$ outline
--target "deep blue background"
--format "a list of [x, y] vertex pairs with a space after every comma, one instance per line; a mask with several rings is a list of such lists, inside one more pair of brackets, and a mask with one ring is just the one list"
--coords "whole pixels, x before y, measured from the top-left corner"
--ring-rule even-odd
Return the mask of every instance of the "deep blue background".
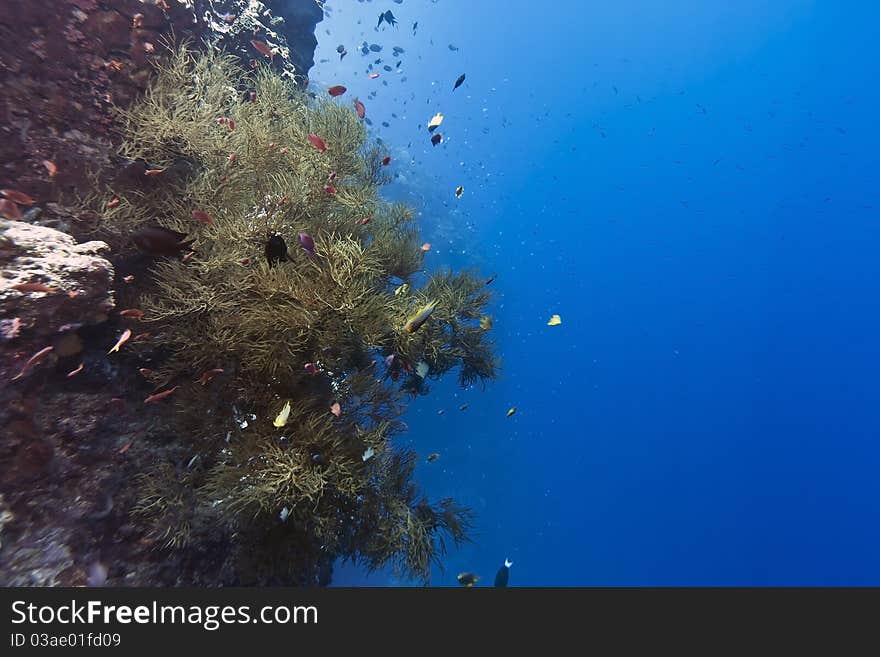
[[[503, 378], [487, 390], [457, 390], [452, 380], [434, 383], [432, 395], [413, 402], [403, 443], [443, 458], [418, 467], [418, 480], [434, 498], [451, 494], [480, 513], [476, 543], [450, 553], [431, 584], [454, 585], [458, 571], [475, 571], [487, 586], [504, 557], [514, 559], [510, 585], [880, 585], [880, 437], [878, 259], [880, 57], [877, 3], [762, 0], [580, 1], [328, 1], [310, 88], [341, 84], [366, 104], [372, 134], [388, 142], [397, 179], [386, 194], [415, 203], [431, 250], [428, 267], [474, 265], [498, 275], [494, 333], [504, 361]], [[335, 584], [398, 584], [391, 574], [340, 567]], [[437, 111], [445, 113], [443, 145], [432, 148], [424, 124]], [[392, 10], [401, 23], [374, 31], [379, 11]], [[379, 56], [381, 78], [368, 80], [365, 67]], [[362, 40], [384, 46], [365, 58], [357, 51]], [[464, 71], [468, 80], [453, 94], [452, 83]], [[553, 312], [562, 315], [562, 326], [545, 325]], [[350, 53], [340, 62], [335, 49], [341, 43]], [[401, 59], [400, 74], [381, 70]], [[461, 201], [452, 195], [458, 184], [466, 186]], [[393, 58], [393, 44], [407, 51]]]

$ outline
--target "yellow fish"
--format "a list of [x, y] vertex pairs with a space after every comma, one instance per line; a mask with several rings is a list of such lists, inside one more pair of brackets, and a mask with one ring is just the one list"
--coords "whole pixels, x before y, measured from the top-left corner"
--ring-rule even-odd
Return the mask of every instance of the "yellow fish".
[[507, 413], [507, 417], [509, 417], [515, 414], [516, 410], [517, 410], [515, 406], [509, 409]]
[[394, 292], [395, 296], [399, 296], [407, 293], [409, 286], [407, 283], [403, 283], [394, 290]]
[[440, 126], [443, 121], [444, 117], [443, 113], [438, 113], [428, 122], [428, 128], [429, 132], [433, 132], [436, 128]]
[[287, 423], [291, 408], [290, 401], [287, 401], [286, 403], [274, 420], [273, 425], [277, 428], [284, 427]]
[[484, 330], [491, 330], [493, 327], [493, 321], [491, 316], [482, 316], [479, 321], [480, 328]]
[[549, 326], [556, 326], [561, 324], [562, 322], [561, 317], [557, 314], [553, 314], [547, 324]]
[[458, 186], [455, 191], [455, 197], [457, 198], [461, 198], [463, 194], [464, 188], [464, 186]]
[[408, 319], [404, 326], [404, 330], [408, 333], [413, 333], [419, 329], [427, 320], [436, 307], [436, 301], [431, 301], [418, 310], [413, 316]]

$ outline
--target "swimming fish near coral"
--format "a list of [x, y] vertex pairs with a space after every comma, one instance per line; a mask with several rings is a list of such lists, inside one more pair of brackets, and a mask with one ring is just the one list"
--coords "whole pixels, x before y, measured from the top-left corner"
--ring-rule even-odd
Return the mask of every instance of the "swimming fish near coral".
[[211, 216], [207, 213], [203, 211], [199, 210], [194, 210], [190, 213], [192, 217], [202, 224], [207, 225], [213, 224], [213, 220]]
[[488, 286], [489, 285], [495, 281], [497, 277], [497, 274], [494, 274], [485, 280], [484, 285]]
[[54, 350], [54, 346], [47, 346], [32, 355], [17, 375], [11, 379], [13, 381], [23, 377], [33, 365]]
[[132, 334], [132, 331], [129, 329], [125, 329], [125, 330], [120, 337], [114, 346], [108, 351], [108, 355], [115, 352], [118, 352], [120, 348], [124, 343], [128, 341]]
[[269, 265], [272, 266], [275, 264], [288, 261], [287, 245], [282, 236], [277, 233], [273, 233], [268, 239], [265, 248], [265, 255]]
[[409, 289], [408, 283], [403, 283], [394, 290], [394, 295], [396, 296], [405, 295]]
[[509, 568], [513, 565], [513, 561], [506, 559], [495, 575], [494, 587], [507, 587], [509, 579]]
[[392, 159], [390, 156], [385, 156], [381, 161], [381, 165], [383, 166], [387, 166], [391, 163]]
[[316, 134], [310, 133], [308, 135], [308, 139], [315, 148], [321, 152], [326, 152], [327, 148], [326, 144], [322, 138]]
[[383, 20], [392, 26], [396, 26], [397, 21], [393, 14], [391, 10], [387, 10], [379, 15], [379, 20], [376, 27], [378, 28], [382, 24]]
[[517, 410], [518, 409], [514, 406], [507, 411], [507, 412], [506, 416], [509, 417], [515, 414]]
[[366, 462], [368, 460], [375, 455], [375, 451], [374, 448], [370, 447], [370, 448], [366, 449], [362, 456], [362, 461]]
[[457, 577], [457, 581], [462, 585], [469, 588], [479, 581], [479, 577], [473, 573], [466, 572], [460, 573]]
[[353, 102], [357, 116], [361, 119], [365, 119], [365, 105], [356, 97]]
[[291, 409], [290, 401], [287, 401], [281, 410], [273, 421], [273, 425], [277, 428], [284, 427], [287, 423]]
[[30, 292], [53, 293], [58, 291], [58, 288], [48, 286], [41, 283], [31, 282], [29, 283], [20, 283], [10, 286], [15, 290], [23, 292]]
[[454, 84], [453, 91], [459, 87], [465, 80], [466, 76], [463, 72], [457, 79]]
[[313, 376], [318, 374], [319, 370], [315, 364], [310, 362], [304, 365], [304, 370], [308, 373]]
[[36, 202], [32, 197], [25, 193], [20, 191], [9, 189], [1, 189], [0, 193], [9, 200], [18, 205], [30, 206]]
[[418, 330], [427, 320], [436, 308], [436, 301], [431, 301], [423, 306], [411, 317], [407, 321], [403, 327], [406, 332], [411, 334]]
[[302, 247], [310, 256], [316, 256], [315, 245], [313, 238], [308, 234], [304, 232], [299, 232], [299, 240]]
[[132, 234], [132, 241], [138, 249], [150, 255], [159, 256], [173, 256], [189, 248], [191, 241], [186, 239], [187, 234], [164, 228], [160, 226], [147, 226]]
[[433, 453], [427, 456], [427, 462], [434, 462], [440, 459], [441, 455], [438, 453]]
[[197, 381], [199, 383], [203, 386], [207, 385], [211, 380], [225, 371], [221, 368], [214, 368], [206, 371], [201, 375]]
[[335, 97], [339, 96], [343, 94], [347, 91], [347, 88], [341, 85], [335, 85], [328, 88], [328, 92], [330, 96]]
[[131, 309], [126, 309], [119, 312], [119, 316], [129, 318], [139, 321], [142, 320], [145, 314], [143, 310], [133, 308]]
[[426, 242], [421, 245], [420, 250], [424, 252], [425, 252], [429, 251], [431, 247], [431, 243]]
[[428, 373], [430, 368], [427, 362], [421, 361], [417, 364], [415, 369], [416, 373], [419, 377], [424, 379]]
[[482, 316], [479, 321], [480, 328], [483, 330], [491, 330], [493, 327], [493, 321], [491, 316]]
[[549, 326], [556, 326], [561, 324], [562, 322], [561, 317], [557, 314], [553, 314], [546, 324]]
[[253, 47], [264, 56], [269, 57], [271, 61], [275, 54], [269, 46], [264, 42], [257, 40], [251, 40], [250, 42]]
[[22, 215], [17, 205], [8, 199], [4, 198], [0, 200], [0, 216], [12, 220], [21, 220]]
[[444, 115], [442, 113], [438, 113], [433, 117], [431, 118], [429, 122], [427, 127], [429, 132], [433, 132], [435, 129], [441, 125], [444, 119]]
[[144, 401], [145, 404], [152, 403], [159, 401], [166, 398], [176, 391], [178, 385], [172, 388], [163, 392], [154, 394], [146, 398]]
[[460, 185], [455, 190], [455, 196], [458, 200], [462, 197], [464, 190], [464, 186]]
[[341, 410], [341, 406], [339, 402], [335, 402], [331, 405], [330, 410], [333, 415], [338, 418], [340, 417], [342, 412]]

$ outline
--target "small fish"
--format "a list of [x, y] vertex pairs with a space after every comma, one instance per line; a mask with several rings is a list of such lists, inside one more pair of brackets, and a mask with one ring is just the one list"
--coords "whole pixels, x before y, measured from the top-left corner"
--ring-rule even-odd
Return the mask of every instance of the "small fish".
[[430, 250], [431, 246], [431, 244], [426, 242], [421, 245], [420, 250], [424, 252], [426, 252]]
[[70, 378], [80, 373], [84, 368], [84, 363], [80, 363], [78, 367], [66, 374], [66, 378]]
[[124, 343], [128, 341], [132, 334], [132, 332], [130, 329], [126, 329], [122, 334], [116, 343], [111, 350], [107, 352], [108, 355], [114, 352], [118, 352], [120, 348]]
[[459, 409], [460, 411], [464, 411], [467, 410], [469, 405], [466, 403], [464, 403], [460, 405]]
[[204, 372], [197, 381], [199, 383], [203, 386], [207, 385], [212, 379], [224, 372], [224, 370], [220, 368], [211, 369]]
[[439, 415], [443, 415], [445, 414], [445, 410], [441, 409], [437, 411], [438, 416]]
[[366, 462], [368, 460], [374, 456], [375, 452], [374, 448], [371, 447], [366, 450], [365, 451], [362, 456], [362, 461]]
[[353, 103], [356, 111], [357, 116], [361, 119], [365, 119], [365, 107], [363, 103], [357, 98], [355, 98]]
[[480, 328], [483, 330], [491, 330], [493, 327], [493, 321], [491, 316], [482, 316], [479, 321]]
[[338, 45], [336, 49], [337, 53], [341, 53], [345, 51], [345, 46], [341, 44], [339, 45]]
[[365, 225], [369, 223], [372, 219], [372, 217], [366, 216], [368, 217], [364, 217], [357, 222], [361, 225]]
[[515, 414], [517, 410], [518, 409], [514, 406], [507, 411], [506, 417], [509, 417]]
[[203, 224], [208, 225], [213, 224], [213, 220], [211, 216], [207, 213], [203, 211], [199, 210], [193, 210], [190, 215], [196, 220]]
[[464, 191], [464, 187], [465, 186], [461, 185], [455, 189], [455, 197], [459, 200], [462, 196]]
[[282, 262], [289, 261], [286, 243], [280, 234], [274, 233], [268, 238], [265, 248], [265, 256], [270, 266]]
[[440, 113], [435, 114], [430, 120], [428, 124], [428, 131], [432, 132], [441, 125], [444, 119], [444, 114]]
[[549, 326], [556, 326], [561, 324], [562, 322], [561, 317], [557, 314], [553, 314], [546, 324]]
[[484, 285], [487, 286], [494, 282], [497, 278], [497, 274], [494, 274], [485, 280]]
[[438, 453], [433, 453], [427, 456], [427, 462], [434, 462], [440, 459], [441, 455]]
[[114, 198], [106, 202], [105, 206], [107, 209], [111, 209], [116, 207], [120, 204], [120, 199], [118, 198]]
[[403, 283], [394, 290], [395, 296], [399, 296], [404, 295], [408, 292], [409, 288], [409, 283]]
[[407, 320], [403, 328], [406, 332], [411, 334], [418, 330], [427, 320], [436, 308], [436, 301], [431, 301], [423, 306], [411, 317]]
[[128, 318], [132, 318], [139, 321], [143, 319], [144, 315], [144, 311], [137, 309], [127, 309], [119, 312], [120, 316]]
[[460, 573], [457, 577], [457, 581], [462, 585], [469, 588], [473, 586], [480, 579], [476, 574], [466, 572]]
[[179, 386], [176, 386], [172, 388], [163, 392], [154, 394], [146, 398], [144, 401], [145, 404], [152, 403], [159, 401], [166, 398], [172, 394]]
[[334, 402], [331, 406], [330, 409], [331, 413], [338, 418], [340, 417], [342, 412], [340, 404], [338, 402]]
[[116, 452], [120, 455], [123, 455], [129, 450], [133, 443], [134, 442], [130, 441], [126, 443]]
[[448, 48], [450, 51], [458, 51], [459, 49], [458, 47], [452, 44], [450, 44], [449, 43]]
[[57, 173], [57, 166], [52, 161], [48, 160], [42, 160], [42, 164], [46, 169], [49, 175], [50, 179], [54, 178]]
[[416, 373], [419, 377], [424, 379], [428, 373], [430, 368], [427, 362], [421, 361], [416, 365]]
[[453, 91], [459, 87], [465, 80], [466, 76], [463, 72], [455, 81]]
[[348, 54], [346, 50], [343, 50], [340, 54], [340, 61]]
[[324, 152], [328, 149], [322, 138], [315, 134], [311, 133], [308, 135], [308, 139], [313, 146], [320, 152]]
[[320, 372], [317, 367], [314, 363], [306, 363], [304, 366], [304, 370], [311, 375], [316, 375]]
[[385, 156], [381, 161], [381, 165], [383, 166], [387, 166], [391, 163], [392, 159], [390, 156]]
[[435, 146], [441, 143], [442, 143], [443, 138], [441, 133], [437, 133], [433, 135], [432, 134], [431, 140], [430, 140], [433, 146]]
[[132, 283], [135, 279], [134, 275], [128, 275], [124, 277], [123, 276], [123, 281], [127, 283]]
[[336, 194], [338, 190], [337, 189], [337, 188], [332, 185], [327, 184], [329, 185], [324, 185], [323, 189], [326, 193], [331, 194]]
[[494, 587], [507, 587], [509, 579], [509, 569], [513, 564], [513, 560], [505, 559], [503, 566], [499, 568], [498, 572], [496, 574], [494, 582]]
[[151, 170], [146, 170], [144, 175], [149, 176], [154, 176], [162, 174], [164, 171], [164, 169], [149, 169]]
[[379, 73], [375, 72], [368, 74], [369, 79], [375, 79], [379, 77], [380, 75]]
[[25, 364], [19, 374], [12, 378], [13, 381], [22, 377], [33, 365], [54, 350], [54, 346], [48, 346], [33, 354]]
[[147, 226], [134, 233], [132, 237], [133, 243], [142, 251], [151, 255], [160, 256], [173, 256], [188, 248], [191, 242], [185, 239], [188, 235], [158, 226]]
[[13, 202], [5, 198], [0, 199], [0, 216], [15, 221], [21, 220], [22, 215], [17, 205]]
[[36, 201], [26, 193], [15, 190], [7, 189], [1, 189], [0, 193], [15, 204], [27, 206], [33, 205]]
[[386, 356], [384, 360], [384, 363], [386, 368], [390, 368], [392, 365], [395, 359], [395, 354], [391, 354], [387, 356]]
[[304, 232], [299, 232], [299, 240], [302, 247], [310, 256], [316, 256], [315, 248], [315, 244], [313, 238], [308, 234]]
[[291, 408], [290, 401], [287, 401], [284, 406], [273, 421], [273, 424], [277, 429], [286, 425], [288, 420]]
[[347, 88], [341, 85], [335, 85], [328, 88], [328, 92], [331, 97], [335, 97], [339, 96], [343, 94], [347, 91]]
[[148, 368], [141, 368], [137, 371], [145, 378], [148, 379], [152, 376], [153, 372], [153, 370]]
[[250, 42], [253, 47], [259, 52], [263, 55], [270, 58], [270, 62], [273, 58], [275, 53], [272, 50], [266, 43], [258, 40], [251, 40]]
[[59, 290], [55, 287], [51, 287], [41, 283], [20, 283], [12, 286], [13, 289], [24, 292], [32, 292], [53, 293]]

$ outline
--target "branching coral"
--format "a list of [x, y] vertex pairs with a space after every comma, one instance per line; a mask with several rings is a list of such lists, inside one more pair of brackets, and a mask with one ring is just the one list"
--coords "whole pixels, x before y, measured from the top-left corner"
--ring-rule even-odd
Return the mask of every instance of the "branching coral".
[[[149, 274], [138, 278], [140, 301], [153, 342], [169, 355], [153, 375], [157, 383], [179, 386], [175, 418], [180, 432], [202, 456], [206, 467], [186, 480], [201, 508], [211, 511], [244, 551], [259, 549], [271, 555], [290, 548], [359, 560], [373, 568], [394, 562], [406, 576], [427, 577], [449, 541], [465, 541], [471, 513], [450, 500], [430, 505], [412, 484], [413, 455], [395, 450], [390, 439], [401, 429], [402, 391], [413, 390], [411, 376], [398, 384], [400, 367], [410, 374], [418, 362], [428, 365], [427, 376], [438, 377], [458, 366], [462, 385], [492, 380], [498, 371], [491, 340], [476, 323], [491, 294], [476, 274], [444, 272], [430, 276], [423, 288], [400, 293], [399, 284], [421, 270], [424, 258], [410, 208], [382, 201], [377, 188], [387, 180], [380, 146], [368, 143], [362, 123], [351, 109], [333, 101], [313, 100], [270, 71], [238, 71], [230, 58], [210, 51], [197, 55], [182, 49], [174, 51], [148, 92], [126, 112], [123, 155], [151, 173], [132, 185], [119, 183], [89, 202], [102, 219], [97, 229], [123, 257], [136, 253], [132, 238], [149, 225], [185, 234], [191, 254], [153, 259]], [[138, 513], [163, 515], [178, 502], [148, 478]], [[437, 303], [433, 315], [413, 334], [402, 330], [409, 315], [429, 300]], [[287, 256], [268, 261], [263, 251], [271, 234], [286, 244]], [[266, 574], [262, 581], [303, 581], [302, 574], [285, 571]], [[190, 530], [169, 528], [168, 545], [181, 547]], [[201, 372], [222, 368], [223, 372], [206, 386], [198, 382]], [[287, 401], [292, 405], [285, 422], [273, 422]], [[285, 561], [267, 556], [261, 567]]]

